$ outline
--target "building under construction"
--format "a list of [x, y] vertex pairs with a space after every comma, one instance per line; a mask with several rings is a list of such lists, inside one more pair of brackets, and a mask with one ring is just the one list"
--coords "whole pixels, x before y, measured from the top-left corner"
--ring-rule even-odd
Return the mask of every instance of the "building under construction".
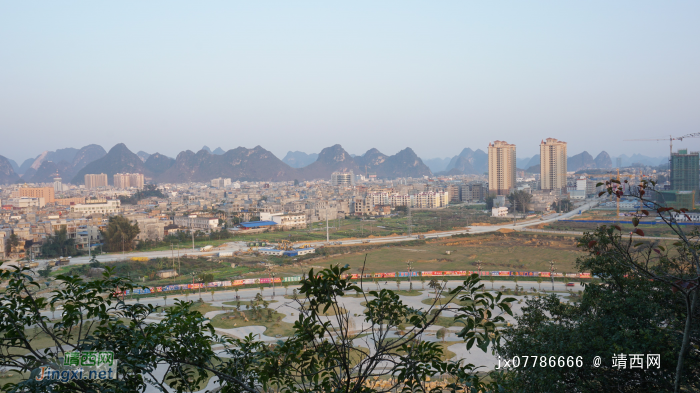
[[[696, 191], [700, 188], [700, 154], [697, 152], [690, 152], [686, 149], [683, 149], [671, 155], [671, 189], [675, 191]], [[694, 194], [697, 202], [698, 193]]]

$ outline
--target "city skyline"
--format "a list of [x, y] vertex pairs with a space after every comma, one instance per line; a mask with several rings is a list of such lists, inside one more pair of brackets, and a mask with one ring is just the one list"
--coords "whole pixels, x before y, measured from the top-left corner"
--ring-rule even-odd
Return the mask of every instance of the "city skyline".
[[[339, 142], [356, 155], [373, 146], [390, 155], [409, 145], [423, 158], [454, 156], [464, 147], [485, 149], [492, 140], [506, 140], [518, 146], [521, 157], [537, 155], [539, 140], [550, 137], [568, 141], [571, 152], [607, 150], [611, 155], [638, 153], [650, 156], [667, 155], [666, 143], [626, 143], [623, 139], [658, 138], [698, 131], [700, 120], [696, 105], [700, 102], [700, 51], [700, 26], [695, 21], [700, 5], [692, 2], [660, 4], [625, 1], [617, 3], [556, 4], [544, 3], [499, 5], [450, 2], [435, 5], [401, 2], [315, 5], [210, 3], [206, 6], [182, 3], [32, 5], [24, 3], [7, 4], [0, 18], [0, 61], [4, 65], [0, 80], [0, 128], [5, 139], [0, 154], [19, 161], [59, 147], [75, 147], [85, 140], [108, 147], [120, 142], [151, 153], [156, 151], [169, 155], [204, 144], [226, 148], [262, 146], [281, 157], [288, 151], [312, 153]], [[678, 145], [697, 151], [697, 140]]]

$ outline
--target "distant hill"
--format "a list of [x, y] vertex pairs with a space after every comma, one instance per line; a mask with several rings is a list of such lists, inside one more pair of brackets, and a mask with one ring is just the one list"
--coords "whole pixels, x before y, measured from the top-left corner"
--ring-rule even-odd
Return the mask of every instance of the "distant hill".
[[387, 156], [378, 151], [375, 147], [368, 151], [362, 156], [355, 157], [353, 158], [360, 170], [359, 174], [366, 173], [376, 173], [378, 178], [391, 179], [402, 177], [419, 177], [432, 175], [431, 171], [415, 153], [411, 148], [406, 148], [392, 156]]
[[37, 158], [29, 158], [22, 162], [22, 163], [19, 167], [19, 171], [18, 169], [17, 174], [21, 175], [25, 174], [27, 170], [28, 170], [35, 160]]
[[84, 174], [98, 174], [103, 173], [107, 174], [109, 183], [113, 184], [113, 175], [117, 173], [143, 173], [146, 177], [150, 177], [151, 172], [146, 169], [144, 163], [141, 158], [129, 150], [123, 143], [119, 143], [112, 148], [106, 155], [88, 164], [78, 172], [72, 179], [71, 183], [76, 184], [84, 184]]
[[318, 159], [318, 154], [315, 153], [309, 154], [299, 151], [289, 151], [286, 155], [282, 160], [286, 164], [293, 168], [301, 168], [309, 165]]
[[221, 155], [225, 153], [225, 152], [221, 147], [217, 147], [212, 153], [217, 155]]
[[140, 151], [135, 154], [144, 162], [149, 158], [150, 154], [143, 151]]
[[13, 160], [12, 159], [8, 159], [8, 161], [11, 165], [16, 174], [19, 170], [19, 165]]
[[595, 167], [598, 168], [612, 168], [612, 162], [611, 158], [607, 152], [603, 151], [602, 152], [598, 154], [594, 160]]
[[16, 182], [20, 179], [13, 169], [11, 164], [8, 159], [3, 156], [0, 156], [0, 184], [11, 184]]
[[453, 157], [446, 168], [448, 172], [455, 167], [465, 174], [482, 174], [488, 171], [488, 154], [479, 148], [475, 151], [469, 148], [464, 148], [459, 155]]
[[288, 166], [268, 151], [259, 146], [252, 149], [240, 147], [226, 152], [222, 155], [215, 155], [204, 149], [196, 153], [189, 150], [180, 153], [171, 167], [163, 173], [155, 177], [158, 181], [167, 183], [190, 182], [205, 182], [218, 177], [227, 177], [235, 180], [252, 181], [283, 181], [294, 180], [296, 174], [295, 169]]
[[586, 151], [573, 156], [569, 157], [567, 161], [567, 171], [577, 171], [582, 169], [591, 168], [595, 168], [595, 163], [593, 157]]
[[434, 173], [445, 171], [451, 160], [451, 157], [446, 157], [444, 158], [438, 158], [424, 159], [422, 160], [429, 169]]
[[643, 165], [652, 166], [667, 165], [669, 160], [668, 156], [656, 157], [651, 157], [639, 154], [635, 154], [630, 157], [624, 154], [619, 156], [611, 158], [612, 165], [617, 167], [617, 158], [621, 158], [621, 165], [624, 167], [630, 166], [637, 163]]
[[354, 158], [343, 149], [341, 145], [337, 144], [333, 146], [325, 148], [320, 152], [316, 161], [306, 167], [300, 168], [296, 171], [300, 176], [299, 180], [322, 179], [326, 179], [330, 180], [332, 173], [338, 171], [347, 171], [351, 170], [356, 174], [364, 173], [364, 170], [361, 171]]
[[159, 153], [151, 154], [144, 164], [145, 168], [155, 175], [158, 175], [163, 173], [169, 169], [174, 165], [176, 160], [160, 154]]
[[[102, 157], [107, 154], [101, 146], [92, 144], [84, 147], [78, 150], [73, 154], [63, 156], [48, 154], [43, 158], [39, 167], [34, 171], [26, 173], [23, 177], [27, 182], [38, 183], [50, 183], [57, 176], [62, 178], [65, 183], [70, 182], [76, 174], [88, 164]], [[64, 159], [56, 161], [50, 158], [71, 158], [70, 162]]]

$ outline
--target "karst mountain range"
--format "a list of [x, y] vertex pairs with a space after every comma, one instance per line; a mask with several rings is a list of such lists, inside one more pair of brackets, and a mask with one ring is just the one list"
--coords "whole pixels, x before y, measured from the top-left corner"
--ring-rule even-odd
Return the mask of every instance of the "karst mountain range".
[[[482, 150], [465, 148], [458, 156], [421, 160], [411, 148], [406, 148], [393, 155], [386, 155], [374, 148], [361, 155], [350, 154], [340, 145], [329, 146], [316, 155], [292, 150], [282, 159], [258, 145], [251, 149], [240, 147], [226, 151], [219, 147], [212, 151], [206, 146], [196, 152], [186, 150], [172, 158], [159, 153], [133, 152], [122, 142], [106, 151], [103, 147], [93, 144], [80, 148], [66, 148], [44, 152], [19, 164], [0, 155], [0, 185], [20, 182], [33, 183], [50, 183], [56, 175], [61, 177], [65, 183], [82, 184], [85, 174], [106, 173], [111, 184], [113, 173], [138, 172], [158, 183], [206, 182], [214, 178], [223, 177], [241, 181], [277, 181], [329, 179], [332, 172], [350, 170], [357, 174], [375, 174], [379, 178], [386, 179], [440, 175], [485, 174], [488, 170], [488, 154]], [[612, 168], [612, 158], [604, 150], [594, 158], [586, 151], [568, 158], [568, 171], [575, 171], [591, 168]], [[638, 162], [647, 165], [660, 165], [664, 159], [636, 155], [631, 157], [621, 156], [623, 166]], [[539, 155], [532, 157], [516, 159], [518, 168], [533, 173], [539, 172]]]

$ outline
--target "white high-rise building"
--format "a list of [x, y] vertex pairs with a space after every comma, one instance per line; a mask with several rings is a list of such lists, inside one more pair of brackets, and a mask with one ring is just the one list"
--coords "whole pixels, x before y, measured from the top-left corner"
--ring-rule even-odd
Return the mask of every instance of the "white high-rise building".
[[540, 143], [540, 181], [542, 190], [565, 190], [567, 185], [566, 177], [567, 171], [567, 143], [553, 138], [548, 138]]
[[488, 149], [489, 185], [489, 193], [499, 195], [508, 195], [516, 184], [516, 146], [503, 141], [497, 141], [489, 144]]

